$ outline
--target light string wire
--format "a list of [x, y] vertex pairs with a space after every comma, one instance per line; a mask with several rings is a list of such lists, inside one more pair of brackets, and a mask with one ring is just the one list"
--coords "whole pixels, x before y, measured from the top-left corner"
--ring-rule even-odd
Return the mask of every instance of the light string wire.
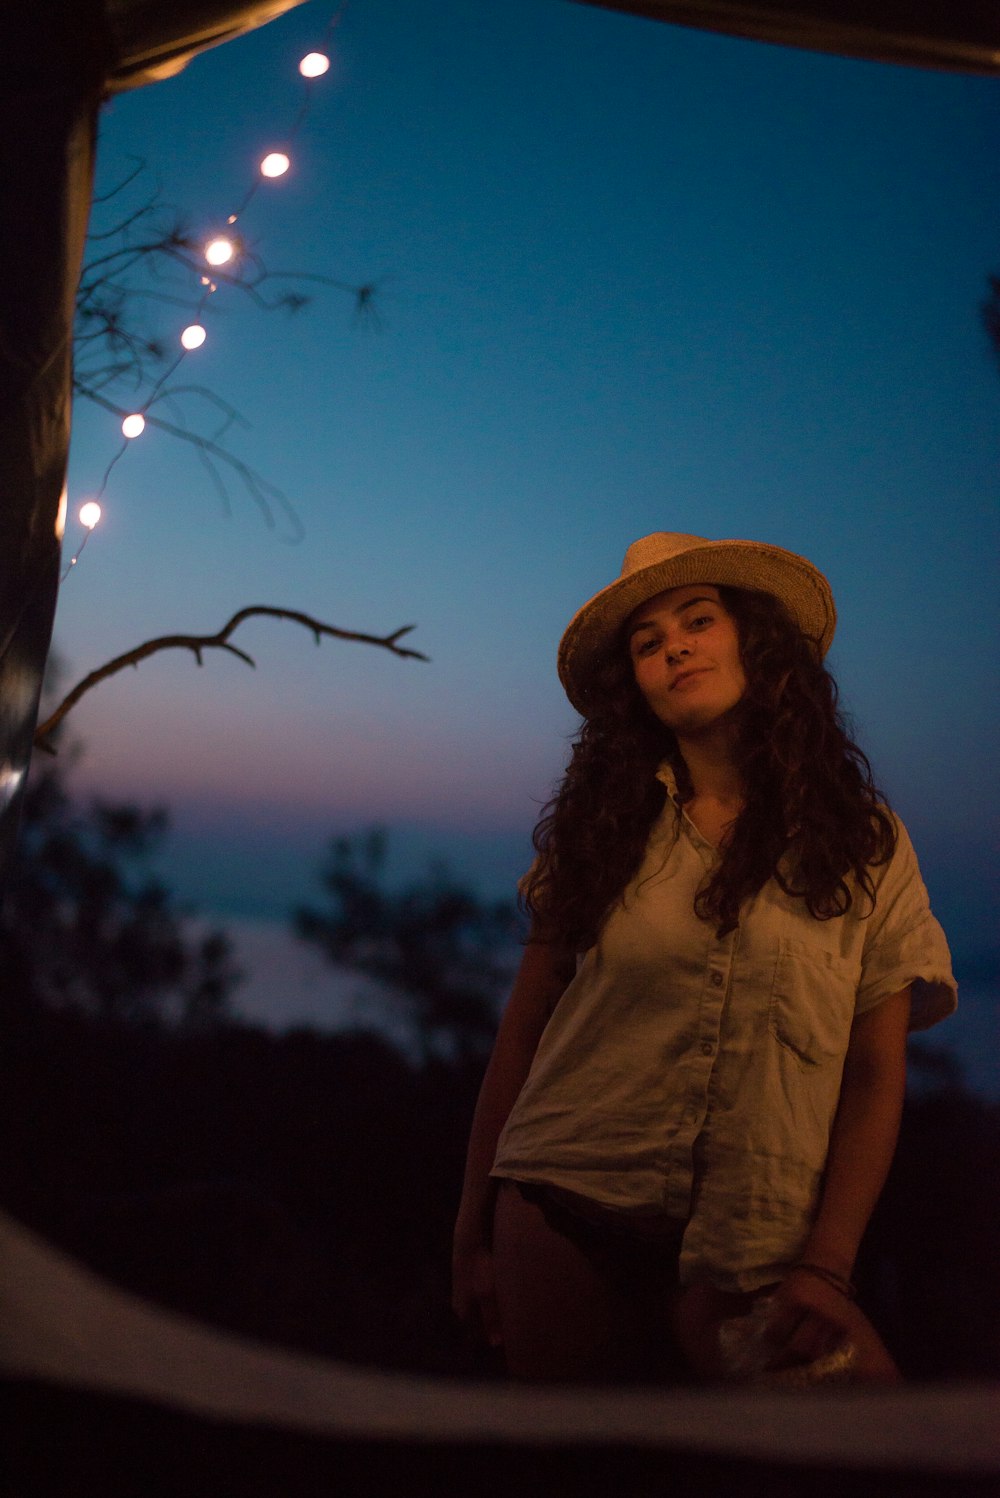
[[[217, 280], [209, 274], [201, 274], [202, 292], [194, 309], [194, 319], [181, 333], [181, 350], [154, 382], [145, 400], [126, 415], [122, 423], [123, 440], [108, 462], [98, 487], [79, 508], [78, 517], [85, 530], [79, 546], [64, 567], [60, 581], [64, 582], [81, 557], [88, 541], [102, 514], [100, 502], [105, 496], [112, 473], [133, 441], [146, 427], [145, 417], [156, 401], [169, 393], [164, 388], [186, 358], [205, 342], [206, 334], [201, 321], [210, 299], [221, 283], [237, 284], [237, 277], [222, 271], [221, 267], [239, 258], [239, 245], [224, 234], [213, 234], [204, 248], [207, 266], [216, 272]], [[317, 50], [308, 53], [300, 60], [299, 70], [303, 85], [303, 97], [281, 149], [272, 149], [262, 159], [247, 191], [235, 211], [225, 218], [226, 228], [231, 229], [246, 211], [263, 182], [285, 175], [291, 164], [290, 153], [312, 108], [315, 82], [329, 71], [330, 63], [328, 52], [331, 37], [347, 8], [348, 0], [343, 0], [330, 18], [320, 37]], [[220, 259], [209, 259], [206, 252], [217, 246]], [[131, 423], [135, 429], [131, 432], [124, 430]], [[264, 169], [269, 162], [272, 170]]]

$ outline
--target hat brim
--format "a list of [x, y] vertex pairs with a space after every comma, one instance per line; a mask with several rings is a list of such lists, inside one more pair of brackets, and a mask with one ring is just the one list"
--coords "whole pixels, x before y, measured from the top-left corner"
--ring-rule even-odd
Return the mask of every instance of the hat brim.
[[824, 656], [835, 632], [836, 612], [830, 587], [822, 573], [804, 557], [766, 543], [730, 540], [702, 543], [621, 577], [590, 599], [573, 618], [560, 643], [558, 659], [559, 677], [573, 706], [587, 717], [594, 671], [615, 644], [621, 627], [636, 608], [658, 593], [678, 586], [701, 583], [738, 587], [771, 593], [785, 604], [805, 635], [815, 641]]

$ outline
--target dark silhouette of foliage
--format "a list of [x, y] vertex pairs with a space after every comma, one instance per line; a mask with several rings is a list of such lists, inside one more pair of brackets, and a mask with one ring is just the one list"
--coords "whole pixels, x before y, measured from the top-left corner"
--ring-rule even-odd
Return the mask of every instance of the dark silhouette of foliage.
[[1000, 1287], [996, 1276], [1000, 1255], [1000, 1107], [967, 1091], [948, 1053], [930, 1050], [913, 1053], [921, 1081], [908, 1092], [897, 1152], [889, 1179], [866, 1235], [857, 1277], [867, 1304], [871, 1306], [905, 1373], [912, 1378], [995, 1378], [1000, 1372]]
[[14, 1213], [85, 1262], [140, 1294], [240, 1332], [371, 1365], [475, 1373], [479, 1355], [466, 1344], [449, 1311], [450, 1238], [467, 1132], [481, 1073], [475, 1066], [432, 1062], [417, 1068], [375, 1035], [320, 1035], [304, 1030], [277, 1037], [235, 1023], [199, 1032], [106, 1022], [78, 1011], [40, 1008], [19, 1015], [7, 1038], [8, 1084], [0, 1092], [0, 1118], [7, 1147], [0, 1164], [3, 1201]]
[[303, 939], [318, 945], [333, 962], [357, 969], [385, 985], [399, 1000], [401, 1012], [412, 1021], [426, 1053], [447, 1056], [482, 1055], [495, 1035], [498, 1002], [512, 973], [520, 927], [513, 905], [503, 902], [488, 904], [454, 882], [443, 865], [432, 866], [426, 878], [393, 893], [383, 885], [387, 847], [385, 832], [375, 829], [360, 839], [334, 838], [320, 878], [330, 904], [324, 909], [304, 906], [293, 913], [294, 930]]
[[[0, 1164], [5, 1204], [63, 1246], [140, 1293], [238, 1331], [367, 1365], [468, 1375], [490, 1375], [491, 1359], [467, 1344], [449, 1313], [450, 1240], [468, 1130], [482, 1064], [433, 1060], [416, 1066], [375, 1035], [322, 1035], [303, 1030], [276, 1037], [235, 1023], [201, 1031], [142, 1027], [66, 1009], [39, 1008], [8, 1027], [6, 1054], [10, 1077], [0, 1093], [0, 1120], [8, 1147]], [[950, 1084], [909, 1097], [896, 1164], [866, 1241], [858, 1276], [862, 1299], [911, 1378], [994, 1377], [1000, 1370], [998, 1346], [997, 1108]]]
[[[0, 1196], [6, 1208], [95, 1268], [152, 1299], [242, 1333], [375, 1366], [469, 1376], [495, 1376], [493, 1357], [468, 1344], [449, 1310], [450, 1243], [469, 1125], [484, 1066], [483, 1044], [493, 1022], [495, 986], [514, 938], [504, 907], [483, 906], [440, 873], [394, 895], [383, 889], [385, 837], [335, 843], [326, 875], [331, 908], [315, 916], [325, 951], [391, 983], [417, 1025], [429, 1016], [424, 1057], [416, 1061], [376, 1034], [267, 1033], [230, 1019], [214, 998], [173, 1011], [188, 1023], [163, 1023], [167, 995], [180, 983], [191, 996], [213, 973], [224, 990], [228, 968], [188, 941], [171, 896], [131, 874], [163, 833], [163, 814], [100, 806], [87, 814], [74, 807], [52, 765], [32, 785], [21, 864], [14, 880], [0, 947], [5, 1034], [0, 1092]], [[1000, 1308], [995, 1267], [1000, 1258], [1000, 1109], [970, 1093], [939, 1053], [917, 1051], [897, 1157], [857, 1267], [862, 1300], [911, 1378], [995, 1377], [1000, 1370]]]
[[0, 970], [10, 1002], [72, 1007], [106, 1018], [148, 1023], [172, 1021], [191, 1026], [215, 1023], [224, 1015], [229, 992], [237, 980], [227, 939], [219, 930], [195, 933], [167, 889], [149, 873], [145, 860], [162, 839], [168, 825], [165, 811], [96, 803], [86, 811], [72, 800], [59, 769], [48, 763], [36, 769], [25, 796], [20, 845], [9, 872], [0, 919]]

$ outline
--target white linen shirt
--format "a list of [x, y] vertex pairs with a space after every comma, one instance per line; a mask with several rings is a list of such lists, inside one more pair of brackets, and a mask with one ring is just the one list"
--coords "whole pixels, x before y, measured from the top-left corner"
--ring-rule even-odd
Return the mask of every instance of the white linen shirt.
[[912, 1029], [924, 1028], [952, 1013], [958, 998], [944, 933], [932, 914], [909, 837], [897, 818], [898, 845], [890, 862], [872, 869], [876, 907], [852, 884], [853, 904], [846, 915], [820, 922], [772, 879], [742, 909], [738, 928], [724, 937], [693, 912], [695, 894], [720, 856], [683, 812], [671, 768], [658, 771], [669, 792], [641, 865], [556, 1006], [498, 1144], [492, 1176], [549, 1185], [628, 1218], [665, 1217], [686, 1223], [679, 1262], [682, 1282], [704, 1279], [725, 1290], [754, 1290], [780, 1279], [800, 1255], [816, 1211], [853, 1019], [912, 983]]

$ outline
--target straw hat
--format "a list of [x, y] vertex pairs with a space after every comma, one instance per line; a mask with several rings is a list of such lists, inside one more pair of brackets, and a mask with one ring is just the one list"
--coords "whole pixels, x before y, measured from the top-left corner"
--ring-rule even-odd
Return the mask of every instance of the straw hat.
[[621, 626], [638, 606], [661, 591], [687, 584], [706, 583], [739, 587], [772, 593], [785, 604], [805, 635], [815, 640], [824, 656], [834, 636], [836, 613], [830, 587], [824, 575], [806, 559], [784, 549], [764, 543], [739, 540], [714, 541], [682, 533], [657, 532], [635, 541], [627, 550], [619, 578], [588, 601], [573, 618], [561, 640], [558, 659], [559, 676], [572, 704], [586, 717], [588, 711], [591, 676], [595, 666], [614, 645]]

